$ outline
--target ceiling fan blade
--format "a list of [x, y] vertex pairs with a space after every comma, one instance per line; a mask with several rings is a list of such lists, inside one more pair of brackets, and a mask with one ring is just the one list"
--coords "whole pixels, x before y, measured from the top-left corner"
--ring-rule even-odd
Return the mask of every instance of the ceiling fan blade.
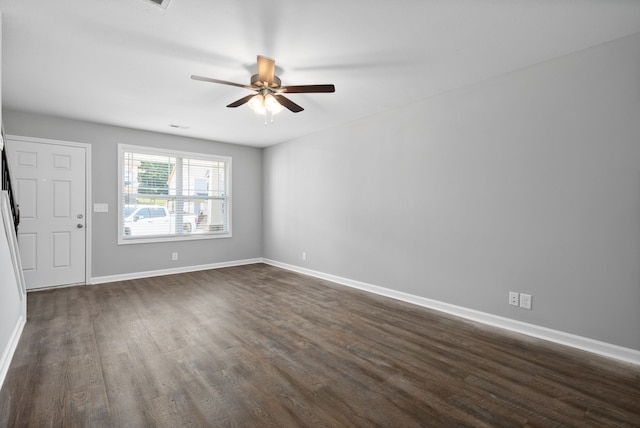
[[246, 103], [252, 98], [257, 95], [253, 94], [250, 94], [250, 95], [244, 97], [228, 105], [227, 106], [227, 107], [232, 108], [238, 107]]
[[294, 113], [296, 113], [300, 112], [304, 110], [303, 108], [287, 98], [279, 94], [276, 94], [275, 96], [277, 100], [280, 104], [288, 109]]
[[250, 86], [232, 82], [216, 79], [200, 76], [195, 75], [191, 75], [191, 79], [196, 80], [226, 85], [239, 87], [248, 89], [252, 90], [256, 89]]
[[335, 86], [332, 84], [321, 84], [319, 85], [303, 85], [287, 86], [283, 86], [277, 89], [277, 92], [296, 93], [331, 93], [335, 92]]
[[275, 69], [275, 61], [272, 59], [263, 56], [257, 55], [258, 75], [258, 80], [267, 83], [270, 87], [274, 81]]

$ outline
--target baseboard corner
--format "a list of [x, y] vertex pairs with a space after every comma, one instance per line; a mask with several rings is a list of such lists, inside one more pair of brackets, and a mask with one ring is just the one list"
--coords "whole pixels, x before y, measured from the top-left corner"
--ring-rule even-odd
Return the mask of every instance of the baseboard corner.
[[496, 327], [589, 352], [602, 356], [633, 364], [640, 365], [640, 351], [581, 336], [483, 312], [394, 290], [321, 272], [298, 266], [264, 258], [263, 263], [336, 283], [424, 307], [436, 310], [469, 320]]

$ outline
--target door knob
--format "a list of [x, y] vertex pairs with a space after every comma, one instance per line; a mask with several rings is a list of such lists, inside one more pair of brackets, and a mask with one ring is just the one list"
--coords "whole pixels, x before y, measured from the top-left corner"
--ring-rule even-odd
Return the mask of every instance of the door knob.
[[81, 229], [82, 227], [83, 229], [84, 225], [79, 223], [78, 225], [77, 223], [77, 228]]

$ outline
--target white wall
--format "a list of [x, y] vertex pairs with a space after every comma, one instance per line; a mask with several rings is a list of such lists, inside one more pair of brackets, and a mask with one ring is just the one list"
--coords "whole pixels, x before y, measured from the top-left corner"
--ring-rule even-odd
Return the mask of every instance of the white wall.
[[[640, 35], [636, 35], [445, 94], [396, 110], [264, 150], [264, 256], [268, 259], [456, 305], [640, 351], [640, 129]], [[529, 311], [506, 304], [509, 290], [533, 294], [533, 310]], [[307, 262], [300, 257], [305, 250]]]
[[[143, 272], [150, 272], [174, 269], [187, 270], [191, 267], [259, 258], [262, 252], [262, 185], [262, 153], [260, 149], [175, 136], [72, 120], [37, 114], [4, 110], [5, 129], [8, 134], [92, 144], [92, 172], [91, 195], [94, 203], [108, 203], [109, 213], [92, 213], [90, 218], [92, 238], [92, 258], [91, 277], [96, 278], [110, 278]], [[233, 189], [232, 212], [233, 236], [229, 238], [142, 244], [117, 245], [117, 199], [118, 193], [117, 164], [117, 143], [173, 149], [232, 157], [232, 183]], [[179, 261], [171, 261], [172, 252], [179, 252]]]
[[[26, 321], [26, 300], [21, 298], [13, 268], [11, 256], [9, 252], [9, 245], [0, 214], [0, 388], [5, 378], [23, 326]], [[1, 51], [2, 41], [2, 13], [0, 10], [0, 71], [2, 59]], [[1, 104], [1, 84], [0, 86], [0, 106]], [[2, 123], [2, 116], [0, 111], [0, 123]]]
[[26, 297], [21, 299], [17, 281], [14, 272], [9, 246], [1, 216], [0, 217], [0, 387], [1, 387], [7, 372], [23, 327], [26, 321]]

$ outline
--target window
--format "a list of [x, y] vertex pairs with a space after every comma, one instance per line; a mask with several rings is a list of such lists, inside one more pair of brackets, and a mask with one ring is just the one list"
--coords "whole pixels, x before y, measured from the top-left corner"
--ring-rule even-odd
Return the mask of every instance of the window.
[[231, 183], [231, 158], [225, 157], [125, 145], [119, 145], [119, 167], [120, 181], [118, 244], [162, 241], [227, 237], [231, 237]]

